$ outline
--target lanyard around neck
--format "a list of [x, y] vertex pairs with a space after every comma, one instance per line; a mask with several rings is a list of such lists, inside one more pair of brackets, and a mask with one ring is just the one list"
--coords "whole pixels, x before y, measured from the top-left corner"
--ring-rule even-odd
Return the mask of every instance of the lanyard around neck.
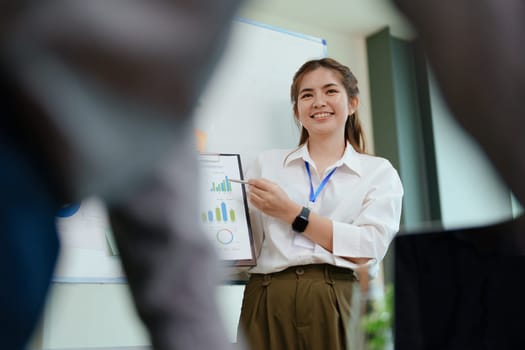
[[314, 191], [312, 181], [311, 173], [309, 164], [306, 160], [305, 162], [305, 166], [308, 174], [310, 185], [310, 193], [309, 198], [310, 202], [314, 203], [319, 194], [325, 186], [326, 184], [337, 168], [332, 169], [324, 178], [321, 182], [314, 194]]

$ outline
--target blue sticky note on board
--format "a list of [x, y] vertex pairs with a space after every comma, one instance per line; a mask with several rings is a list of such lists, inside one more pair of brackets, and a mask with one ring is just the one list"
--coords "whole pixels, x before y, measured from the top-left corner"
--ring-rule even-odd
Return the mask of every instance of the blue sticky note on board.
[[80, 208], [81, 204], [79, 203], [70, 203], [72, 204], [67, 204], [60, 208], [55, 215], [58, 217], [65, 218], [70, 217], [77, 213]]

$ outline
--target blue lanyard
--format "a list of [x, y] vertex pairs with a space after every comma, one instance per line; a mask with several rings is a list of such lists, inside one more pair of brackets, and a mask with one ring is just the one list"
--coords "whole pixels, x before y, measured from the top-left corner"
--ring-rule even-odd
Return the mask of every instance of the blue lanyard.
[[311, 173], [309, 164], [306, 160], [305, 162], [305, 166], [309, 177], [310, 187], [310, 193], [309, 197], [310, 202], [314, 203], [319, 194], [326, 184], [337, 168], [332, 169], [321, 182], [314, 194]]

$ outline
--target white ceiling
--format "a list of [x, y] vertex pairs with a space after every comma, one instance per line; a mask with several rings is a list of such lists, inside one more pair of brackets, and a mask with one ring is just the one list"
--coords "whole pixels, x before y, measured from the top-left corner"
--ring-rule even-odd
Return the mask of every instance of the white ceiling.
[[405, 19], [397, 10], [390, 0], [251, 0], [244, 4], [252, 11], [307, 24], [311, 23], [318, 27], [352, 35], [368, 35], [388, 25], [393, 35], [400, 38], [409, 38], [413, 36], [411, 28]]

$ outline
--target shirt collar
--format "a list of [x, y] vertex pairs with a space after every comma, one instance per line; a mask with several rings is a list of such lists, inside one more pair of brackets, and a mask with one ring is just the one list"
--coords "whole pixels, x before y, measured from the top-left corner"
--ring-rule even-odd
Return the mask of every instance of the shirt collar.
[[343, 164], [358, 175], [362, 177], [363, 170], [362, 159], [359, 154], [349, 142], [348, 142], [343, 156], [340, 161]]
[[[361, 176], [363, 171], [361, 161], [359, 154], [348, 141], [347, 145], [344, 153], [341, 159], [335, 163], [336, 167], [342, 166], [346, 166], [350, 170]], [[307, 143], [303, 144], [303, 145], [292, 151], [286, 159], [285, 166], [287, 166], [291, 163], [295, 163], [296, 161], [301, 160], [306, 161], [311, 163], [313, 162], [308, 152]]]
[[309, 154], [307, 147], [307, 143], [305, 143], [301, 146], [300, 146], [294, 150], [286, 157], [285, 166], [287, 166], [291, 163], [295, 163], [298, 160], [302, 160], [310, 162], [312, 161]]

